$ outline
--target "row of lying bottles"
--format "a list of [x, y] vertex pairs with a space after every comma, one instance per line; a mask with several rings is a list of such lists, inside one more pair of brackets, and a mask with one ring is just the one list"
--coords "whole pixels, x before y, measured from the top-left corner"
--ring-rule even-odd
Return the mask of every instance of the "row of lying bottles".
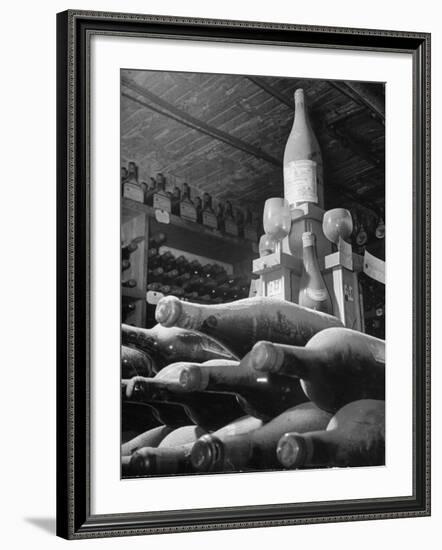
[[243, 209], [232, 205], [230, 199], [223, 202], [218, 201], [215, 208], [210, 193], [204, 192], [202, 197], [196, 195], [187, 182], [183, 183], [181, 187], [174, 185], [171, 191], [167, 190], [168, 184], [165, 176], [161, 173], [149, 178], [149, 183], [143, 181], [139, 182], [138, 167], [132, 160], [128, 165], [121, 168], [122, 195], [126, 197], [159, 209], [167, 211], [186, 220], [203, 225], [227, 235], [243, 238], [257, 243], [257, 237], [260, 226], [258, 218], [254, 216], [250, 208]]
[[[176, 256], [169, 250], [161, 251], [160, 249], [168, 240], [164, 233], [158, 233], [149, 239], [149, 247], [147, 253], [148, 272], [147, 277], [147, 291], [152, 291], [202, 303], [211, 303], [218, 304], [247, 297], [249, 292], [251, 278], [247, 275], [230, 275], [222, 265], [215, 263], [202, 264], [198, 259], [189, 259], [182, 255]], [[131, 254], [137, 250], [141, 239], [136, 238], [122, 247], [121, 266], [123, 275], [121, 285], [125, 287], [134, 288], [138, 286], [137, 280], [124, 277], [124, 273], [131, 268]]]
[[333, 415], [322, 410], [311, 402], [302, 403], [288, 410], [266, 423], [251, 416], [243, 416], [211, 433], [196, 425], [187, 425], [176, 428], [164, 425], [146, 431], [122, 446], [122, 474], [129, 477], [152, 475], [206, 472], [225, 472], [323, 467], [373, 466], [385, 464], [385, 403], [380, 400], [360, 400], [348, 404]]
[[160, 299], [156, 311], [157, 324], [152, 330], [122, 325], [123, 354], [122, 389], [123, 404], [148, 408], [158, 425], [152, 430], [138, 429], [138, 435], [123, 444], [123, 474], [128, 476], [198, 472], [241, 471], [259, 469], [376, 465], [384, 463], [385, 342], [381, 340], [343, 327], [338, 318], [281, 300], [261, 298], [247, 299], [224, 305], [203, 305], [180, 301], [173, 296]]

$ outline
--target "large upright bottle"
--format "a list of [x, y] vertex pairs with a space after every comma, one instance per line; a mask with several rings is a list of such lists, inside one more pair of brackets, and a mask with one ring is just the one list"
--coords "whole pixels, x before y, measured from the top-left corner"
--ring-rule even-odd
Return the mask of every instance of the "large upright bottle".
[[281, 467], [276, 455], [276, 450], [279, 439], [287, 432], [294, 432], [300, 433], [326, 429], [332, 415], [316, 407], [312, 402], [307, 402], [289, 409], [262, 426], [246, 431], [232, 430], [228, 432], [216, 432], [204, 436], [197, 441], [192, 449], [191, 458], [194, 469], [198, 471], [228, 471], [241, 470], [245, 468], [259, 468], [264, 469]]
[[257, 297], [238, 300], [228, 304], [208, 305], [202, 305], [189, 302], [183, 302], [172, 296], [168, 296], [163, 298], [158, 302], [155, 313], [156, 320], [162, 325], [168, 327], [176, 326], [200, 331], [213, 336], [225, 344], [235, 353], [241, 357], [247, 353], [258, 340], [269, 340], [275, 342], [303, 346], [316, 333], [327, 328], [335, 326], [342, 326], [342, 322], [333, 316], [309, 309], [287, 301], [264, 297]]
[[284, 194], [292, 209], [298, 204], [306, 202], [317, 203], [323, 207], [323, 178], [322, 157], [318, 142], [314, 134], [310, 123], [305, 104], [304, 92], [301, 88], [294, 93], [295, 107], [295, 113], [293, 126], [286, 144], [283, 161], [284, 171]]
[[325, 410], [335, 412], [347, 403], [362, 399], [385, 399], [385, 342], [367, 334], [345, 328], [331, 328], [320, 332], [311, 338], [305, 347], [275, 344], [270, 342], [258, 342], [249, 353], [251, 363], [257, 371], [295, 377], [300, 379], [303, 390], [309, 399]]
[[331, 298], [320, 270], [316, 247], [316, 236], [311, 232], [304, 232], [302, 236], [303, 250], [303, 269], [300, 281], [298, 300], [299, 305], [333, 315], [333, 308]]
[[235, 360], [239, 358], [224, 345], [212, 337], [194, 330], [189, 330], [177, 327], [165, 327], [157, 325], [150, 329], [135, 327], [130, 325], [122, 324], [122, 344], [132, 344], [149, 354], [155, 361], [157, 367], [161, 368], [168, 364], [183, 361], [189, 361], [200, 363], [213, 359], [222, 359]]
[[[127, 398], [146, 403], [156, 408], [158, 404], [173, 404], [182, 406], [191, 422], [211, 431], [220, 427], [243, 415], [243, 411], [234, 395], [222, 393], [210, 393], [199, 391], [184, 392], [178, 383], [180, 377], [180, 373], [188, 367], [193, 367], [197, 365], [190, 363], [176, 363], [165, 368], [153, 378], [135, 377], [128, 381], [126, 387], [126, 394]], [[204, 369], [213, 367], [213, 363], [219, 368], [228, 368], [232, 362], [218, 360], [205, 365], [197, 366]], [[233, 368], [238, 368], [236, 363]]]
[[385, 464], [385, 402], [381, 400], [361, 400], [351, 403], [342, 408], [330, 421], [325, 431], [314, 431], [302, 434], [296, 433], [287, 433], [280, 439], [277, 449], [277, 456], [281, 464], [287, 468], [310, 467], [347, 467], [381, 465]]
[[202, 392], [202, 395], [209, 395], [213, 392], [231, 394], [236, 395], [239, 403], [246, 414], [268, 421], [289, 408], [306, 401], [307, 399], [298, 381], [292, 377], [276, 376], [266, 373], [261, 373], [254, 369], [250, 361], [249, 355], [245, 355], [240, 364], [225, 364], [197, 365], [188, 365], [181, 370], [179, 382], [183, 390], [187, 392]]

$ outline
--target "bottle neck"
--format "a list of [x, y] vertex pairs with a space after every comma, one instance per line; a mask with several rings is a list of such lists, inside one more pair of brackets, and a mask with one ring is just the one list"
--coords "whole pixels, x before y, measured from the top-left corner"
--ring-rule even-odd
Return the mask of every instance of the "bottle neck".
[[315, 271], [319, 271], [319, 263], [317, 255], [316, 246], [313, 242], [310, 244], [305, 244], [303, 247], [303, 259], [304, 267], [307, 272]]
[[214, 434], [202, 437], [194, 444], [191, 454], [191, 458], [192, 466], [198, 471], [232, 471], [247, 467], [252, 457], [253, 451], [250, 434], [241, 434], [230, 436], [219, 437]]
[[282, 374], [289, 376], [294, 376], [298, 378], [308, 380], [313, 377], [314, 370], [322, 365], [327, 359], [322, 351], [305, 347], [280, 344], [275, 344], [268, 342], [261, 342], [256, 344], [250, 353], [251, 362], [254, 368], [259, 371]]
[[336, 435], [331, 431], [320, 431], [301, 434], [295, 433], [290, 433], [286, 434], [280, 439], [277, 449], [277, 456], [280, 463], [287, 468], [310, 467], [328, 466], [335, 463], [336, 449]]

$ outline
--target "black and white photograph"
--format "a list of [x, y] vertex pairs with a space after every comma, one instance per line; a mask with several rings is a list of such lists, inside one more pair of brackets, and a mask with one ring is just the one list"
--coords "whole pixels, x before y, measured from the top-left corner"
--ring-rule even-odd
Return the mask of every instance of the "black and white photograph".
[[250, 75], [124, 69], [120, 73], [121, 255], [121, 477], [125, 479], [158, 476], [238, 473], [302, 469], [381, 467], [385, 466], [385, 414], [386, 270], [385, 239], [388, 216], [385, 207], [385, 83]]

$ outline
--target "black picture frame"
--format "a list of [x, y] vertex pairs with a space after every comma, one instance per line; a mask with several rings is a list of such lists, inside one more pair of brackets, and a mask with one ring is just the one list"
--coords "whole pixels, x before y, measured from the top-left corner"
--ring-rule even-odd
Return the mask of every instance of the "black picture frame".
[[[422, 33], [217, 20], [70, 10], [57, 14], [57, 288], [57, 535], [69, 539], [178, 532], [183, 531], [224, 529], [423, 516], [430, 514], [430, 34]], [[414, 434], [413, 496], [310, 503], [130, 513], [93, 516], [90, 511], [89, 424], [90, 419], [89, 232], [90, 219], [88, 158], [89, 138], [88, 118], [89, 100], [88, 94], [89, 42], [93, 34], [166, 37], [200, 40], [349, 49], [413, 54], [413, 191], [414, 195], [413, 224], [413, 262]]]

